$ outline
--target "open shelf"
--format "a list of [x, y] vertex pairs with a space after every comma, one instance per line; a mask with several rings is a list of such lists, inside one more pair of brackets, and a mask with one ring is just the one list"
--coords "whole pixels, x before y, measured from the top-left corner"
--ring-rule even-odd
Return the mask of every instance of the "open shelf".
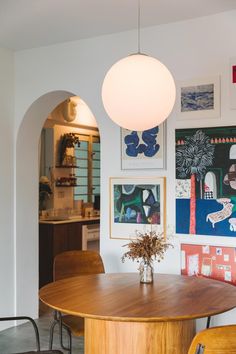
[[75, 168], [78, 166], [74, 165], [57, 165], [54, 167], [59, 168]]
[[78, 187], [78, 185], [57, 185], [56, 183], [56, 187], [65, 187], [63, 188], [68, 187]]

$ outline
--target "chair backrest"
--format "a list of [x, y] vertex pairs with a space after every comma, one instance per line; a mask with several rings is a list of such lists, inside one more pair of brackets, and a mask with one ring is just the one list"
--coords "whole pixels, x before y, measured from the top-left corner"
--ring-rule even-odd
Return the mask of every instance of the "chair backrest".
[[79, 275], [94, 274], [104, 273], [105, 271], [102, 259], [99, 253], [95, 251], [86, 250], [82, 251], [78, 250], [71, 251], [67, 251], [59, 254], [55, 256], [54, 261], [53, 273], [54, 281], [62, 279]]
[[188, 354], [231, 354], [236, 353], [236, 325], [225, 325], [227, 326], [214, 327], [204, 330], [196, 334], [193, 340], [189, 349]]
[[[25, 354], [36, 353], [41, 354], [39, 353], [46, 354], [63, 354], [62, 351], [58, 350], [40, 350], [40, 344], [39, 331], [36, 323], [31, 317], [25, 316], [10, 316], [6, 317], [0, 317], [0, 322], [3, 321], [20, 321], [18, 320], [30, 321], [31, 324], [34, 330], [35, 336], [36, 351], [31, 351], [27, 350], [27, 352], [17, 352], [17, 353], [14, 351], [15, 354]], [[29, 331], [27, 331], [29, 339], [31, 336], [31, 332]], [[21, 336], [24, 338], [25, 338], [25, 334]], [[21, 345], [18, 344], [19, 347], [22, 347], [22, 343]], [[10, 343], [10, 336], [8, 339]], [[8, 348], [7, 348], [8, 350], [10, 349]]]

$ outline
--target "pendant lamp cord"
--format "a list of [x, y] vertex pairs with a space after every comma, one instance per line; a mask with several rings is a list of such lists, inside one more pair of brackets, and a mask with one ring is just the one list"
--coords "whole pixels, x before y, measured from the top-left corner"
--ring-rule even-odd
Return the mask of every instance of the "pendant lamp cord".
[[140, 54], [140, 0], [138, 0], [138, 54]]

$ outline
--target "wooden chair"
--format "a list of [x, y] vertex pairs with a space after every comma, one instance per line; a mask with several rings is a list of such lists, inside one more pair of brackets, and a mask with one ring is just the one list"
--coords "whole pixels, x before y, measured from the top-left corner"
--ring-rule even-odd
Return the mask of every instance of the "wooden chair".
[[196, 334], [193, 340], [189, 349], [188, 354], [231, 354], [236, 353], [236, 325], [225, 325], [227, 326], [214, 327], [204, 330]]
[[[94, 251], [82, 251], [77, 250], [73, 251], [67, 251], [57, 255], [54, 259], [53, 274], [54, 281], [64, 279], [70, 277], [81, 275], [95, 274], [104, 273], [105, 271], [102, 259], [99, 253]], [[78, 336], [84, 336], [84, 319], [80, 317], [71, 315], [64, 315], [57, 311], [55, 311], [54, 316], [54, 320], [51, 326], [50, 330], [49, 349], [52, 349], [53, 343], [53, 339], [54, 329], [56, 325], [59, 325], [60, 342], [62, 349], [67, 350], [71, 353], [72, 344], [72, 340], [71, 335]], [[68, 348], [63, 344], [63, 327], [68, 334], [69, 342]]]
[[[9, 317], [0, 317], [0, 321], [12, 321], [25, 320], [30, 321], [34, 330], [35, 336], [36, 351], [32, 351], [13, 353], [16, 354], [31, 354], [36, 353], [41, 354], [39, 353], [46, 354], [63, 354], [61, 351], [57, 350], [40, 350], [40, 341], [38, 328], [35, 322], [31, 317], [25, 316], [13, 316]], [[31, 336], [31, 332], [29, 332], [29, 336]]]

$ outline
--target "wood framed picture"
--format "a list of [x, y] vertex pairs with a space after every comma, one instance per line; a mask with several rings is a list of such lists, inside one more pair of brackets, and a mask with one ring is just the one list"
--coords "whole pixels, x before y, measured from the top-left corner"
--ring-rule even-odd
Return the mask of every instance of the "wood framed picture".
[[203, 119], [210, 118], [216, 118], [220, 117], [220, 76], [210, 77], [180, 82], [177, 85], [177, 116], [179, 120]]
[[154, 169], [165, 168], [165, 146], [166, 126], [164, 122], [162, 124], [151, 129], [143, 131], [132, 131], [127, 129], [121, 128], [121, 169]]
[[166, 177], [110, 177], [110, 238], [127, 239], [135, 238], [137, 231], [142, 232], [154, 230], [157, 232], [163, 233], [164, 238], [166, 235]]

